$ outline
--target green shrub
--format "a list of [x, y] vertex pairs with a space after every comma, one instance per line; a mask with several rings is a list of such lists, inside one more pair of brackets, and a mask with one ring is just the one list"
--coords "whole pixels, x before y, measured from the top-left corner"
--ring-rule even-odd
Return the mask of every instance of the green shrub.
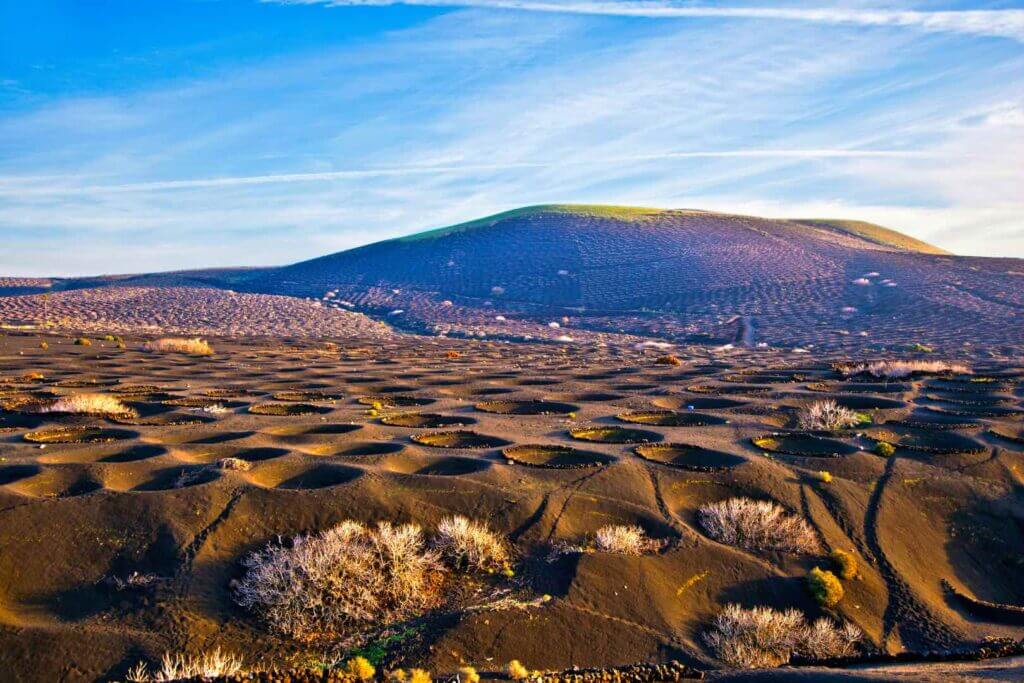
[[838, 549], [831, 552], [829, 557], [832, 562], [833, 567], [838, 576], [844, 580], [849, 580], [853, 579], [857, 576], [858, 570], [857, 558], [851, 553]]
[[819, 605], [831, 608], [838, 604], [844, 596], [844, 590], [839, 579], [830, 571], [815, 567], [807, 576], [808, 589]]
[[884, 441], [880, 441], [875, 444], [874, 451], [879, 456], [888, 458], [894, 455], [896, 449], [893, 444]]
[[74, 340], [74, 345], [85, 346], [91, 346], [92, 344], [91, 340], [85, 337], [81, 337]]

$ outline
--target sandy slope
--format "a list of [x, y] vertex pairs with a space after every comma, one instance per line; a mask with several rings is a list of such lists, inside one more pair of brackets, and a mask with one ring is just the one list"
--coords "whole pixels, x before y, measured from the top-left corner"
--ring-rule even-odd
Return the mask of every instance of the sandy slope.
[[[836, 614], [861, 626], [872, 646], [887, 650], [945, 647], [992, 636], [1023, 637], [1024, 625], [980, 610], [942, 590], [943, 578], [970, 598], [1024, 606], [1020, 567], [1024, 535], [1024, 445], [1008, 438], [1021, 435], [1024, 369], [976, 360], [975, 371], [991, 381], [923, 379], [886, 385], [842, 382], [823, 359], [764, 351], [715, 356], [694, 350], [681, 368], [654, 364], [655, 353], [611, 346], [508, 345], [403, 337], [350, 340], [337, 347], [311, 341], [213, 340], [218, 353], [206, 358], [147, 354], [133, 337], [123, 351], [104, 341], [85, 348], [54, 337], [45, 351], [32, 336], [0, 336], [0, 400], [97, 390], [123, 395], [142, 417], [124, 424], [98, 418], [0, 413], [0, 669], [26, 681], [89, 680], [119, 676], [138, 659], [155, 659], [166, 650], [200, 650], [217, 645], [243, 653], [250, 663], [309, 661], [303, 645], [269, 636], [262, 625], [232, 602], [230, 586], [244, 554], [278, 536], [323, 529], [345, 518], [414, 520], [429, 526], [453, 512], [484, 520], [513, 540], [521, 556], [513, 586], [527, 596], [551, 595], [542, 607], [454, 614], [432, 621], [393, 649], [388, 659], [450, 672], [466, 661], [496, 671], [514, 657], [537, 669], [679, 659], [702, 668], [719, 668], [700, 638], [710, 619], [726, 603], [796, 607], [815, 617], [821, 614], [803, 587], [803, 575], [825, 558], [749, 552], [712, 541], [695, 520], [699, 505], [739, 495], [773, 499], [810, 520], [826, 547], [851, 550], [860, 561], [862, 578], [848, 582]], [[791, 427], [794, 408], [819, 396], [834, 396], [869, 413], [908, 443], [888, 460], [864, 451], [873, 441], [853, 431], [839, 436], [841, 457], [806, 456], [807, 441], [786, 442], [804, 455], [765, 452], [750, 437]], [[655, 439], [710, 449], [699, 470], [640, 458], [629, 444], [586, 443], [571, 438], [569, 429], [582, 425], [643, 428]], [[592, 553], [545, 562], [552, 542], [577, 542], [607, 523], [636, 523], [668, 544], [662, 553], [639, 557]], [[435, 448], [412, 439], [431, 429], [389, 425], [385, 419], [410, 412], [462, 417], [465, 429], [497, 440], [485, 448]], [[547, 469], [544, 458], [516, 462], [504, 446], [557, 443], [577, 449], [578, 469]], [[706, 426], [629, 425], [616, 417], [626, 411], [657, 408], [707, 415]], [[98, 442], [37, 445], [26, 440], [27, 432], [74, 426], [99, 428]], [[283, 417], [250, 413], [253, 404], [295, 405], [286, 391], [317, 391], [309, 413]], [[476, 406], [484, 402], [542, 400], [567, 404], [571, 414], [528, 414], [530, 403]], [[117, 591], [108, 582], [136, 571], [158, 579], [143, 590]], [[248, 472], [205, 468], [226, 456], [251, 462]], [[417, 397], [424, 405], [391, 408], [394, 397]], [[382, 396], [376, 416], [356, 399]], [[820, 469], [835, 475], [829, 485], [813, 480]], [[183, 473], [194, 475], [186, 486], [175, 486]]]

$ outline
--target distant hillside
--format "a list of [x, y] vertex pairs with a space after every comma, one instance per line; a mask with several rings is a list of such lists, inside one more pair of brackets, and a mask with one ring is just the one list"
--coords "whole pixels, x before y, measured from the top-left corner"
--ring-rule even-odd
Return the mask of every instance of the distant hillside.
[[883, 246], [909, 251], [932, 254], [942, 254], [947, 255], [951, 253], [932, 245], [894, 230], [868, 222], [851, 220], [831, 219], [795, 219], [793, 222], [814, 227], [839, 231], [865, 239], [870, 242]]
[[1012, 272], [1024, 270], [1019, 261], [952, 257], [934, 247], [886, 228], [856, 221], [780, 220], [697, 211], [603, 206], [548, 205], [525, 208], [337, 253], [261, 274], [240, 286], [253, 291], [321, 298], [330, 304], [373, 312], [410, 329], [480, 335], [565, 337], [567, 328], [657, 335], [685, 341], [791, 344], [864, 344], [864, 338], [939, 342], [990, 341], [1021, 337], [1021, 326], [1003, 327], [1024, 309], [1024, 279]]
[[38, 328], [51, 327], [97, 333], [307, 337], [387, 337], [392, 333], [387, 326], [358, 313], [334, 310], [321, 304], [290, 297], [240, 293], [209, 287], [153, 286], [110, 286], [57, 292], [49, 296], [0, 296], [0, 323], [12, 326]]
[[[543, 205], [524, 208], [329, 255], [285, 267], [217, 269], [62, 279], [0, 279], [0, 303], [14, 295], [35, 295], [0, 307], [8, 319], [34, 317], [58, 300], [69, 306], [68, 319], [132, 325], [157, 316], [177, 329], [244, 330], [251, 335], [270, 324], [260, 318], [273, 309], [273, 334], [288, 330], [287, 316], [307, 317], [292, 324], [300, 334], [368, 328], [356, 318], [325, 318], [311, 310], [369, 314], [401, 330], [487, 338], [604, 341], [654, 337], [680, 343], [876, 348], [921, 344], [955, 349], [1024, 344], [1024, 260], [959, 257], [898, 232], [860, 221], [817, 219], [781, 220], [689, 210], [583, 205]], [[236, 314], [229, 312], [240, 300], [211, 295], [218, 290], [230, 296], [234, 292], [313, 299], [297, 309], [283, 300], [254, 300]], [[59, 298], [59, 292], [117, 290], [125, 293]], [[128, 309], [141, 305], [135, 295], [145, 290], [145, 315], [133, 317]], [[202, 292], [202, 307], [189, 306], [187, 292]], [[216, 322], [207, 326], [209, 305], [217, 309]]]

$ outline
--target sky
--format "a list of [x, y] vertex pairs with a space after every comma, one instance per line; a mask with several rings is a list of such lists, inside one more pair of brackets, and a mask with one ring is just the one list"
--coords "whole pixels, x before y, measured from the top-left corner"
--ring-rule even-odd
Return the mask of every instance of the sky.
[[503, 0], [146, 0], [0, 0], [0, 275], [58, 276], [287, 263], [535, 203], [595, 203], [702, 209], [777, 217], [844, 217], [879, 222], [960, 254], [1024, 257], [1024, 2], [771, 1]]

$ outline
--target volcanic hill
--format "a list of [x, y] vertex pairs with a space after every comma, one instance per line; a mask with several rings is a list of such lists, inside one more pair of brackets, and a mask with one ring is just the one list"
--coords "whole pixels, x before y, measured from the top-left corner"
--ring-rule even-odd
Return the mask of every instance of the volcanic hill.
[[[8, 324], [53, 323], [56, 309], [61, 327], [131, 332], [151, 318], [163, 319], [176, 333], [288, 335], [287, 317], [296, 318], [295, 336], [335, 336], [363, 330], [380, 331], [366, 314], [400, 330], [489, 339], [581, 341], [651, 337], [675, 343], [878, 350], [925, 346], [948, 352], [965, 347], [1006, 349], [1024, 343], [1024, 263], [1021, 259], [961, 257], [881, 226], [856, 221], [809, 219], [780, 220], [697, 211], [577, 205], [548, 205], [524, 208], [449, 227], [388, 240], [283, 267], [203, 270], [69, 279], [0, 279], [0, 321]], [[132, 299], [145, 291], [147, 311], [122, 320], [114, 301]], [[310, 299], [301, 307], [291, 304], [297, 298]], [[99, 293], [113, 288], [130, 294]], [[231, 316], [210, 312], [235, 310]]]
[[466, 223], [360, 247], [278, 269], [262, 271], [240, 287], [267, 293], [314, 297], [385, 316], [400, 327], [475, 336], [515, 335], [562, 336], [567, 330], [547, 328], [548, 320], [571, 328], [661, 336], [673, 341], [785, 345], [860, 346], [870, 342], [943, 345], [1019, 343], [1024, 333], [1017, 317], [1024, 308], [1024, 264], [1018, 259], [958, 257], [900, 233], [867, 223], [836, 220], [778, 220], [695, 211], [620, 207], [547, 205], [520, 209]]

